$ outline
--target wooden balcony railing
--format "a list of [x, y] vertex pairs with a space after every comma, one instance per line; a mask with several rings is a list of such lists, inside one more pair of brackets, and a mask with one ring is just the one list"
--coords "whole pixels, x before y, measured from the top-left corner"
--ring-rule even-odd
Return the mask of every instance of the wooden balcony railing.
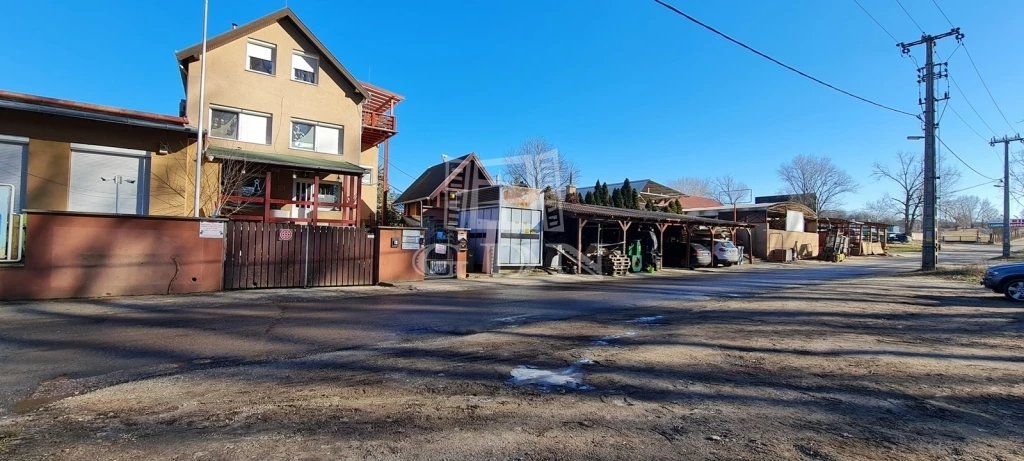
[[362, 112], [362, 123], [363, 127], [373, 128], [377, 128], [392, 131], [396, 131], [396, 121], [395, 116], [364, 110]]

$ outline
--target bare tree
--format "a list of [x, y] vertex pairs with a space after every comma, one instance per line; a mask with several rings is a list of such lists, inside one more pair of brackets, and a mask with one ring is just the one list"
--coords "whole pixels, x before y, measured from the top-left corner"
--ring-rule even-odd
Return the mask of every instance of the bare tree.
[[839, 208], [842, 204], [841, 199], [843, 195], [857, 191], [859, 187], [858, 183], [847, 173], [838, 167], [827, 157], [819, 157], [808, 155], [798, 155], [793, 160], [780, 166], [777, 171], [779, 178], [785, 185], [782, 189], [782, 193], [798, 195], [809, 197], [812, 193], [816, 200], [805, 200], [805, 204], [817, 212]]
[[732, 205], [750, 196], [750, 188], [744, 183], [736, 179], [731, 175], [717, 176], [711, 181], [712, 185], [712, 192], [715, 198], [723, 203]]
[[[901, 210], [899, 218], [905, 230], [912, 229], [923, 211], [923, 160], [921, 155], [901, 151], [896, 153], [896, 165], [886, 165], [876, 162], [872, 165], [872, 177], [878, 180], [886, 179], [892, 182], [898, 188], [896, 197], [889, 197], [894, 205]], [[940, 202], [953, 199], [955, 194], [941, 192], [955, 189], [961, 177], [961, 172], [950, 163], [943, 162], [939, 167], [940, 195]]]
[[992, 221], [1002, 216], [1001, 212], [997, 210], [990, 200], [986, 198], [981, 201], [975, 211], [973, 222], [981, 226], [986, 226], [988, 222]]
[[668, 183], [670, 187], [686, 195], [691, 196], [710, 198], [715, 198], [713, 190], [712, 182], [709, 178], [687, 177], [682, 177]]
[[580, 179], [580, 167], [574, 162], [562, 154], [542, 137], [538, 137], [525, 140], [506, 155], [504, 160], [505, 179], [512, 184], [524, 184], [529, 187], [537, 189], [543, 189], [550, 186], [555, 189], [562, 189], [569, 184], [571, 178]]
[[[240, 160], [225, 160], [215, 163], [204, 160], [204, 166], [200, 181], [200, 208], [202, 216], [223, 217], [235, 214], [250, 204], [253, 198], [262, 197], [265, 189], [263, 166]], [[195, 157], [194, 150], [188, 154], [181, 153], [160, 157], [165, 166], [152, 176], [154, 181], [152, 197], [153, 201], [159, 204], [185, 203], [187, 215], [193, 214], [193, 201], [195, 182]]]
[[[1014, 196], [1020, 197], [1024, 196], [1024, 150], [1019, 150], [1012, 155], [1010, 161], [1010, 169], [1011, 183], [1013, 186], [1011, 190]], [[1020, 214], [1024, 216], [1024, 211]]]
[[[982, 214], [981, 210], [983, 201], [977, 196], [971, 195], [967, 195], [954, 198], [945, 202], [943, 209], [944, 214], [959, 228], [971, 228]], [[995, 211], [990, 202], [987, 207], [992, 210], [986, 212]]]

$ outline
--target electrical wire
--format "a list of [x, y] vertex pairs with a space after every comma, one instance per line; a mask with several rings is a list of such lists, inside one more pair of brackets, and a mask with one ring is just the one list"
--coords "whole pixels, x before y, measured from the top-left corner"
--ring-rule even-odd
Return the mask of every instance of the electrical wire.
[[[981, 135], [969, 124], [965, 120], [956, 110], [954, 107], [950, 106], [949, 108], [964, 125], [981, 139], [984, 143], [989, 143], [990, 140]], [[1002, 159], [998, 152], [996, 151], [994, 146], [991, 146], [993, 150], [994, 154], [996, 154], [1000, 161], [1002, 161]]]
[[994, 181], [998, 181], [998, 179], [984, 174], [980, 172], [967, 163], [957, 154], [940, 138], [937, 135], [936, 138], [946, 149], [950, 153], [969, 169], [980, 176], [984, 178], [989, 179]]
[[721, 37], [747, 50], [784, 68], [819, 84], [853, 98], [887, 110], [920, 119], [919, 115], [893, 108], [873, 101], [841, 89], [814, 77], [782, 62], [743, 43], [687, 14], [662, 0], [653, 0], [659, 4], [692, 22]]
[[390, 167], [404, 174], [414, 180], [417, 179], [417, 178], [395, 166], [394, 164], [389, 161], [388, 164]]
[[952, 82], [954, 86], [963, 97], [965, 101], [979, 119], [993, 134], [993, 136], [996, 136], [996, 132], [992, 128], [980, 115], [974, 106], [967, 97], [951, 74], [950, 74], [948, 78]]
[[968, 58], [977, 74], [986, 92], [999, 113], [1011, 131], [1016, 130], [1007, 118], [993, 96], [987, 84], [981, 74], [968, 48], [964, 46], [965, 53], [967, 54]]
[[999, 178], [995, 180], [990, 180], [983, 183], [968, 187], [954, 191], [946, 192], [946, 194], [953, 195], [962, 192], [980, 187], [1001, 181]]
[[[966, 46], [961, 43], [967, 55], [983, 86], [997, 110], [1012, 131], [1015, 129], [1005, 115], [993, 96], [981, 74], [974, 60]], [[937, 0], [932, 0], [933, 4], [951, 27], [954, 27], [952, 22], [939, 5]]]
[[862, 6], [858, 0], [853, 0], [854, 3], [884, 32], [896, 43], [900, 42], [877, 20]]
[[925, 33], [923, 29], [912, 16], [899, 0], [895, 0], [896, 2], [900, 7], [906, 14], [907, 16], [921, 32], [923, 36]]

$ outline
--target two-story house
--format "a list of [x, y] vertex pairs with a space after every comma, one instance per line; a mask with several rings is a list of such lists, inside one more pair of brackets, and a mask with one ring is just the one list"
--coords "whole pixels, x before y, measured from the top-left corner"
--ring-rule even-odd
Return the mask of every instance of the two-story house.
[[[202, 200], [203, 215], [221, 214], [233, 219], [272, 222], [351, 225], [374, 221], [376, 215], [378, 154], [379, 146], [397, 133], [393, 107], [403, 99], [399, 95], [358, 81], [287, 7], [209, 39], [204, 58], [201, 43], [176, 53], [186, 94], [182, 114], [195, 126], [202, 110], [208, 148], [204, 148], [204, 170], [215, 179], [204, 178], [202, 184], [212, 183], [220, 192], [213, 200]], [[200, 81], [202, 60], [206, 59], [205, 101], [200, 108]]]

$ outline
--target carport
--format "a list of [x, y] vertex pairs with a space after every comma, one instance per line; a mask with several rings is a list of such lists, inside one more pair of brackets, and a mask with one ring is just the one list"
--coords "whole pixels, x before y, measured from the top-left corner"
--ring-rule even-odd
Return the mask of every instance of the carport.
[[885, 254], [888, 246], [886, 238], [887, 230], [892, 224], [864, 221], [857, 221], [838, 218], [818, 218], [817, 223], [817, 228], [822, 241], [829, 230], [838, 229], [839, 234], [848, 236], [850, 241], [849, 256], [880, 255]]
[[[749, 230], [753, 225], [746, 223], [652, 211], [627, 209], [559, 201], [554, 203], [548, 202], [549, 208], [561, 210], [564, 233], [549, 231], [545, 235], [549, 243], [560, 240], [558, 243], [569, 244], [578, 250], [574, 258], [577, 274], [582, 272], [582, 260], [580, 256], [589, 245], [607, 246], [619, 243], [624, 254], [630, 241], [642, 238], [643, 234], [653, 234], [657, 240], [658, 248], [664, 248], [666, 230], [677, 229], [686, 237], [687, 242], [698, 233], [706, 233], [710, 236], [718, 236], [723, 230], [734, 234], [738, 228]], [[685, 258], [687, 268], [689, 268], [689, 258]], [[753, 249], [749, 248], [748, 256], [753, 254]]]

